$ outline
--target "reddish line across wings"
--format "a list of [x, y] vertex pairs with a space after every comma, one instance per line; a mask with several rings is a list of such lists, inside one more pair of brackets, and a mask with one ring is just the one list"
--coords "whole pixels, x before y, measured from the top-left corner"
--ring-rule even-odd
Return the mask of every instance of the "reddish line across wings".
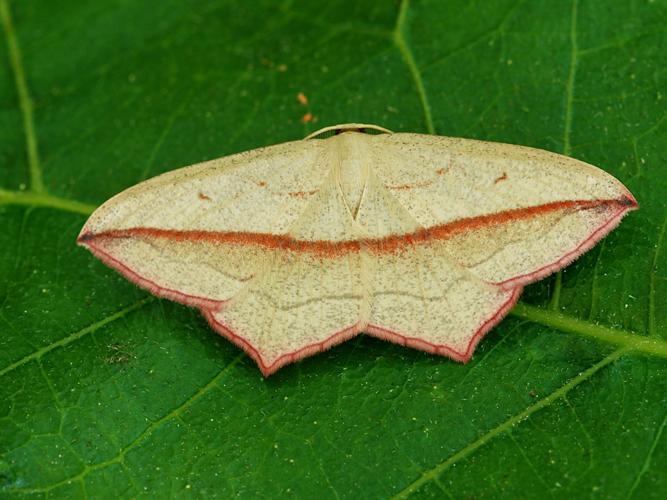
[[274, 249], [313, 253], [324, 256], [335, 256], [352, 252], [358, 252], [362, 247], [377, 253], [386, 253], [400, 250], [408, 246], [434, 240], [443, 240], [466, 231], [480, 229], [487, 226], [525, 219], [558, 210], [575, 209], [582, 210], [607, 205], [625, 207], [629, 210], [637, 207], [637, 201], [627, 195], [619, 199], [603, 200], [578, 200], [554, 202], [536, 206], [509, 210], [492, 214], [461, 219], [453, 222], [420, 230], [407, 234], [389, 236], [384, 238], [365, 240], [329, 241], [315, 241], [297, 240], [286, 235], [240, 232], [223, 232], [196, 230], [181, 230], [141, 227], [82, 234], [77, 242], [85, 244], [99, 238], [122, 238], [143, 237], [166, 238], [181, 242], [213, 242], [242, 245], [254, 245]]

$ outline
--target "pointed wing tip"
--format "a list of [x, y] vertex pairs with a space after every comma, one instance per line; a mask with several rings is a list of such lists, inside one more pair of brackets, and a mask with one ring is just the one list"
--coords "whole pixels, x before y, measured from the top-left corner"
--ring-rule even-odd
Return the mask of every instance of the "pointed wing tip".
[[82, 246], [88, 246], [90, 242], [94, 239], [94, 235], [92, 233], [85, 231], [85, 227], [80, 234], [78, 236], [76, 240], [77, 245]]
[[618, 200], [620, 205], [628, 208], [628, 210], [636, 210], [640, 208], [640, 207], [635, 197], [627, 190], [627, 193]]

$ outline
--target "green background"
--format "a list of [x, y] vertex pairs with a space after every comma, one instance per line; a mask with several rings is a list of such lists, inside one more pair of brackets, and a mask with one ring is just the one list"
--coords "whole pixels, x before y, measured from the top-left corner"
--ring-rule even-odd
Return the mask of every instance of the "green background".
[[[401, 496], [471, 498], [522, 497], [667, 498], [667, 254], [665, 250], [667, 182], [667, 0], [340, 1], [277, 1], [0, 0], [0, 496], [53, 496], [110, 498], [122, 496], [276, 497], [345, 498]], [[363, 336], [283, 369], [266, 381], [247, 355], [211, 331], [197, 312], [169, 301], [153, 299], [74, 245], [77, 233], [93, 208], [120, 190], [156, 173], [231, 153], [298, 138], [322, 126], [355, 121], [375, 123], [397, 130], [486, 139], [533, 146], [571, 155], [606, 169], [629, 187], [641, 205], [605, 240], [561, 274], [529, 287], [516, 310], [486, 337], [467, 366]], [[317, 121], [304, 124], [300, 118], [309, 111]], [[297, 101], [299, 91], [310, 99], [307, 107]]]

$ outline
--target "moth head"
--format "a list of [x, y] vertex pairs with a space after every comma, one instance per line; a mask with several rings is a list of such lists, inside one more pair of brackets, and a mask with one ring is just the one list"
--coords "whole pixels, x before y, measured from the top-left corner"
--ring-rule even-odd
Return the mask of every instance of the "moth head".
[[319, 138], [324, 138], [345, 132], [369, 133], [369, 131], [373, 131], [377, 133], [385, 133], [392, 134], [392, 131], [381, 126], [369, 124], [351, 123], [347, 124], [342, 124], [326, 127], [316, 131], [306, 136], [304, 140]]

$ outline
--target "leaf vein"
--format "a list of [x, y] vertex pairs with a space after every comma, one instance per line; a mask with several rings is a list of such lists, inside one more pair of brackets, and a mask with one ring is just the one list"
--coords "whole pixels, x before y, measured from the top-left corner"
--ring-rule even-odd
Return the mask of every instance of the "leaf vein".
[[433, 122], [430, 105], [427, 96], [421, 74], [417, 65], [412, 51], [408, 45], [405, 37], [407, 15], [409, 7], [409, 0], [402, 0], [395, 28], [393, 34], [393, 40], [395, 45], [399, 51], [408, 69], [416, 89], [422, 109], [424, 122], [427, 131], [431, 134], [436, 134]]
[[602, 326], [559, 313], [543, 309], [519, 302], [509, 313], [514, 316], [536, 322], [556, 329], [565, 332], [592, 338], [635, 351], [667, 359], [667, 340], [645, 336], [619, 329]]
[[27, 84], [19, 44], [15, 32], [9, 6], [6, 0], [0, 0], [0, 19], [4, 29], [10, 63], [13, 73], [23, 121], [24, 133], [26, 140], [26, 149], [28, 157], [30, 181], [30, 190], [38, 194], [45, 191], [40, 163], [34, 123], [33, 105]]
[[662, 434], [664, 430], [667, 425], [667, 413], [666, 413], [660, 426], [650, 447], [649, 448], [647, 455], [641, 468], [626, 497], [626, 498], [630, 498], [633, 494], [640, 483], [643, 476], [649, 469], [652, 457], [657, 447], [657, 445], [661, 438]]
[[526, 408], [521, 412], [511, 417], [496, 427], [490, 430], [436, 466], [426, 471], [418, 478], [393, 497], [395, 499], [406, 498], [411, 494], [417, 492], [423, 485], [436, 480], [441, 474], [445, 470], [455, 463], [467, 457], [494, 438], [503, 434], [522, 422], [536, 412], [548, 406], [557, 400], [562, 398], [572, 390], [589, 379], [600, 370], [615, 361], [628, 351], [622, 348], [617, 350], [575, 377], [540, 401]]
[[656, 301], [655, 297], [656, 293], [656, 277], [658, 270], [659, 257], [664, 238], [667, 231], [667, 218], [665, 218], [664, 222], [663, 222], [655, 248], [650, 272], [648, 300], [648, 333], [650, 337], [658, 337], [658, 334], [656, 324]]
[[90, 215], [96, 208], [96, 206], [82, 202], [59, 197], [43, 193], [37, 193], [28, 191], [24, 192], [10, 191], [0, 189], [0, 206], [6, 205], [10, 205], [32, 207], [44, 207], [84, 215]]
[[38, 360], [51, 351], [59, 347], [65, 346], [87, 335], [96, 331], [110, 323], [122, 318], [133, 311], [155, 300], [151, 295], [106, 317], [82, 329], [41, 348], [7, 366], [0, 371], [0, 377], [5, 375], [25, 364], [34, 360]]
[[[571, 46], [569, 67], [565, 91], [565, 116], [563, 138], [563, 154], [567, 155], [571, 154], [571, 135], [573, 112], [573, 104], [574, 90], [578, 60], [577, 27], [578, 0], [572, 0], [570, 30], [570, 42]], [[560, 303], [560, 298], [562, 286], [562, 271], [559, 271], [555, 277], [554, 285], [549, 306], [551, 310], [556, 311]]]
[[157, 429], [170, 420], [177, 417], [190, 406], [213, 388], [227, 372], [241, 360], [245, 357], [245, 353], [242, 352], [224, 367], [206, 384], [177, 407], [164, 416], [150, 424], [149, 426], [113, 457], [107, 460], [91, 465], [85, 465], [82, 471], [75, 475], [60, 481], [44, 488], [24, 489], [16, 489], [22, 493], [47, 493], [61, 486], [77, 481], [85, 484], [84, 479], [91, 472], [108, 466], [114, 464], [124, 465], [123, 460], [126, 454], [137, 446], [153, 433]]

